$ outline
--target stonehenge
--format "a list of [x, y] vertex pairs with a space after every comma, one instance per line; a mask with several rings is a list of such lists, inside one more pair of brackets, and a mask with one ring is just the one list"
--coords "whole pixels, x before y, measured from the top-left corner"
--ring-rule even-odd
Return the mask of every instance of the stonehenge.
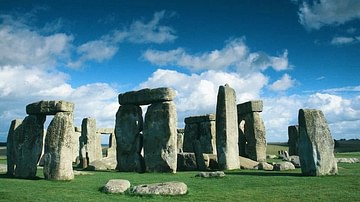
[[299, 137], [299, 126], [297, 125], [293, 125], [288, 127], [288, 139], [289, 155], [298, 155], [298, 151]]

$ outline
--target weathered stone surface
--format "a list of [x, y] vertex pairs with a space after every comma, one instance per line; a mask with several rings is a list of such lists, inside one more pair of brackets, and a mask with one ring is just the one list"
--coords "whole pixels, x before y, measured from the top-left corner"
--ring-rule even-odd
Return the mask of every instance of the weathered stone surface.
[[266, 162], [260, 162], [258, 165], [258, 170], [272, 171], [273, 169], [273, 165], [270, 164]]
[[132, 91], [121, 94], [119, 94], [118, 99], [120, 105], [132, 104], [137, 105], [146, 105], [158, 102], [162, 102], [171, 101], [173, 100], [176, 94], [174, 90], [170, 88], [158, 88], [154, 89], [144, 89], [137, 91]]
[[193, 144], [195, 156], [196, 158], [197, 169], [200, 170], [206, 170], [206, 167], [204, 157], [202, 152], [202, 148], [199, 140], [196, 140]]
[[54, 115], [58, 112], [73, 112], [74, 110], [74, 105], [73, 103], [61, 100], [59, 101], [42, 101], [30, 104], [26, 106], [26, 113], [30, 115], [35, 115], [39, 114], [46, 115]]
[[299, 109], [299, 135], [300, 133], [299, 142], [299, 154], [301, 166], [302, 174], [311, 176], [334, 175], [338, 172], [336, 160], [334, 156], [334, 141], [332, 137], [327, 123], [323, 113], [319, 110], [311, 109]]
[[274, 171], [281, 171], [290, 170], [294, 170], [295, 168], [295, 166], [290, 162], [285, 161], [283, 162], [279, 162], [274, 165], [273, 168]]
[[300, 168], [301, 166], [300, 160], [299, 156], [293, 155], [289, 157], [289, 161], [296, 167], [294, 168]]
[[175, 103], [171, 101], [172, 102], [156, 103], [149, 106], [145, 115], [145, 120], [143, 134], [144, 152], [144, 156], [145, 160], [146, 170], [150, 172], [176, 172], [177, 162], [177, 116]]
[[162, 183], [146, 184], [135, 186], [130, 190], [131, 193], [139, 195], [173, 195], [171, 196], [178, 195], [183, 195], [187, 193], [187, 186], [185, 183], [181, 182], [166, 182]]
[[193, 171], [197, 170], [196, 158], [195, 153], [191, 153], [186, 152], [182, 153], [178, 153], [177, 156], [177, 170], [180, 171]]
[[117, 162], [116, 157], [106, 157], [104, 158], [95, 160], [95, 161], [90, 162], [88, 168], [87, 166], [87, 170], [98, 170], [96, 171], [103, 170], [115, 170], [117, 165]]
[[241, 147], [245, 147], [245, 150], [246, 156], [255, 161], [261, 162], [262, 161], [266, 161], [266, 133], [264, 124], [262, 119], [259, 113], [257, 112], [252, 112], [239, 117], [240, 120], [244, 120], [245, 122], [244, 129], [243, 133], [246, 140], [246, 144], [242, 145], [239, 146]]
[[183, 151], [184, 134], [184, 129], [177, 129], [177, 151], [178, 153], [182, 153]]
[[299, 136], [298, 125], [288, 126], [288, 139], [289, 155], [298, 155], [298, 148]]
[[75, 162], [76, 162], [79, 157], [80, 144], [79, 138], [81, 137], [81, 131], [76, 131], [76, 126], [74, 129], [74, 132], [72, 136], [71, 135], [72, 140], [71, 141], [72, 145], [71, 147], [72, 153], [71, 151], [72, 155], [72, 161]]
[[257, 167], [259, 163], [255, 161], [254, 161], [251, 159], [245, 157], [239, 156], [240, 164], [240, 168], [243, 169], [258, 169], [258, 167]]
[[218, 91], [216, 113], [216, 138], [217, 154], [219, 167], [221, 170], [238, 169], [240, 165], [238, 152], [239, 154], [238, 145], [238, 124], [236, 104], [236, 95], [234, 89], [233, 89], [227, 85], [223, 86], [220, 86]]
[[115, 129], [113, 128], [97, 128], [97, 129], [96, 133], [100, 136], [105, 135], [109, 135], [108, 147], [105, 152], [106, 152], [106, 157], [116, 157], [116, 144]]
[[8, 173], [7, 170], [7, 165], [3, 164], [0, 164], [0, 173]]
[[17, 127], [21, 125], [22, 121], [23, 120], [16, 119], [11, 122], [7, 138], [7, 174], [12, 176], [13, 174], [14, 176], [14, 171], [16, 163], [15, 149], [14, 140], [14, 134]]
[[186, 126], [185, 124], [184, 137], [184, 143], [183, 147], [185, 152], [194, 152], [193, 147], [194, 142], [198, 140], [199, 141], [202, 148], [202, 153], [216, 154], [216, 132], [215, 115], [213, 114], [206, 114], [208, 115], [192, 117], [185, 118]]
[[360, 163], [360, 158], [336, 158], [337, 163], [338, 162], [345, 163]]
[[240, 104], [237, 105], [237, 109], [239, 114], [241, 115], [254, 112], [262, 112], [263, 110], [263, 101], [261, 100], [252, 100], [254, 101], [250, 101]]
[[43, 171], [45, 179], [56, 180], [72, 180], [74, 177], [72, 165], [73, 160], [72, 157], [73, 136], [74, 132], [74, 120], [72, 112], [58, 112], [54, 117], [50, 124], [48, 128], [46, 137], [45, 142], [44, 167]]
[[102, 192], [107, 193], [123, 193], [128, 189], [130, 188], [130, 182], [128, 180], [122, 179], [110, 179], [105, 185], [102, 190]]
[[195, 177], [209, 178], [213, 178], [224, 177], [226, 176], [224, 172], [222, 171], [217, 171], [213, 172], [201, 172], [195, 175]]
[[140, 153], [142, 148], [142, 137], [141, 132], [143, 128], [143, 124], [142, 111], [140, 107], [135, 105], [124, 105], [120, 106], [116, 115], [116, 120], [115, 131], [117, 146], [117, 170], [122, 171], [129, 171], [144, 172], [144, 160]]
[[[84, 151], [83, 147], [85, 147], [86, 155], [87, 156], [80, 156], [80, 159], [86, 158], [88, 162], [88, 163], [98, 159], [101, 159], [103, 157], [102, 155], [101, 138], [96, 132], [96, 119], [92, 118], [84, 118], [82, 121], [81, 140], [84, 143], [80, 143], [81, 148], [79, 149]], [[83, 152], [80, 152], [81, 155], [83, 155]]]
[[43, 142], [44, 130], [43, 125], [45, 121], [45, 115], [28, 115], [23, 121], [16, 129], [14, 133], [14, 137], [15, 159], [16, 168], [15, 169], [15, 176], [21, 178], [32, 178], [36, 177], [37, 165], [41, 155], [43, 146]]
[[189, 124], [205, 122], [214, 121], [216, 120], [216, 118], [215, 114], [205, 114], [207, 115], [194, 116], [186, 117], [184, 120], [185, 124]]

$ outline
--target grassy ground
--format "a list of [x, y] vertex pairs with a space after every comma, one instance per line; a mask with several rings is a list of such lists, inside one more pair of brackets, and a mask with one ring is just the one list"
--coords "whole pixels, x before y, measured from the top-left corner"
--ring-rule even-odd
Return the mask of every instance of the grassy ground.
[[[5, 174], [0, 174], [0, 201], [144, 201], [253, 201], [360, 201], [360, 164], [354, 164], [338, 163], [339, 174], [335, 176], [313, 177], [306, 177], [301, 175], [301, 170], [277, 172], [273, 171], [243, 170], [227, 171], [225, 178], [205, 179], [194, 177], [197, 172], [178, 172], [177, 174], [161, 173], [144, 173], [144, 174], [120, 172], [91, 172], [93, 175], [76, 176], [74, 180], [66, 182], [52, 181], [43, 180], [42, 168], [38, 168], [38, 180], [28, 180], [9, 178]], [[99, 191], [105, 183], [111, 179], [126, 179], [130, 181], [132, 185], [137, 185], [145, 183], [150, 183], [170, 181], [182, 181], [188, 185], [188, 195], [173, 197], [149, 196], [135, 196], [120, 194], [105, 194]], [[270, 145], [269, 154], [277, 154], [277, 150], [286, 150], [284, 145]], [[337, 153], [336, 157], [360, 157], [360, 152], [353, 153]]]

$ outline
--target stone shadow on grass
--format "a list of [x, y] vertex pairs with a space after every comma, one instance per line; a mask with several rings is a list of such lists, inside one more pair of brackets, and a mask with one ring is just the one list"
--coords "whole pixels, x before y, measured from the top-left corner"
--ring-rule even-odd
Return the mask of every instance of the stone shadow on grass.
[[240, 175], [257, 176], [263, 176], [267, 177], [280, 176], [286, 176], [299, 177], [303, 177], [305, 176], [300, 173], [284, 172], [276, 172], [270, 171], [264, 172], [260, 172], [242, 171], [236, 171], [232, 172], [225, 172], [226, 175]]
[[5, 178], [10, 179], [15, 179], [30, 180], [42, 180], [45, 179], [37, 176], [30, 178], [19, 178], [12, 175], [4, 174], [0, 174], [0, 178], [7, 179]]

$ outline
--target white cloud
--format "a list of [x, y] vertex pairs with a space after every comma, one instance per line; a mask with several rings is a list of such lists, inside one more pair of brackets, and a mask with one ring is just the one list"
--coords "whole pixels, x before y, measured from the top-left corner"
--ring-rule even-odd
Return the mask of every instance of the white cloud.
[[237, 69], [239, 72], [243, 73], [256, 72], [260, 70], [264, 70], [270, 67], [277, 71], [285, 70], [290, 68], [288, 61], [288, 54], [286, 50], [281, 56], [270, 56], [262, 52], [251, 52], [244, 42], [244, 40], [240, 38], [240, 39], [231, 40], [226, 43], [225, 47], [219, 50], [217, 49], [207, 52], [192, 55], [182, 48], [179, 48], [167, 51], [162, 51], [149, 49], [143, 53], [143, 58], [153, 64], [161, 66], [174, 65], [187, 68], [193, 71], [210, 70], [227, 70], [233, 68]]
[[349, 21], [360, 18], [360, 1], [356, 0], [318, 0], [320, 1], [315, 1], [311, 4], [304, 2], [299, 9], [299, 14], [300, 22], [305, 28], [309, 30], [313, 29], [317, 30], [324, 26], [329, 25], [336, 25], [343, 24]]
[[335, 37], [331, 40], [331, 44], [334, 45], [341, 45], [350, 44], [356, 42], [356, 39], [352, 37]]
[[292, 79], [288, 74], [284, 74], [282, 78], [276, 81], [269, 86], [270, 90], [275, 91], [283, 91], [287, 90], [295, 85], [295, 79]]

